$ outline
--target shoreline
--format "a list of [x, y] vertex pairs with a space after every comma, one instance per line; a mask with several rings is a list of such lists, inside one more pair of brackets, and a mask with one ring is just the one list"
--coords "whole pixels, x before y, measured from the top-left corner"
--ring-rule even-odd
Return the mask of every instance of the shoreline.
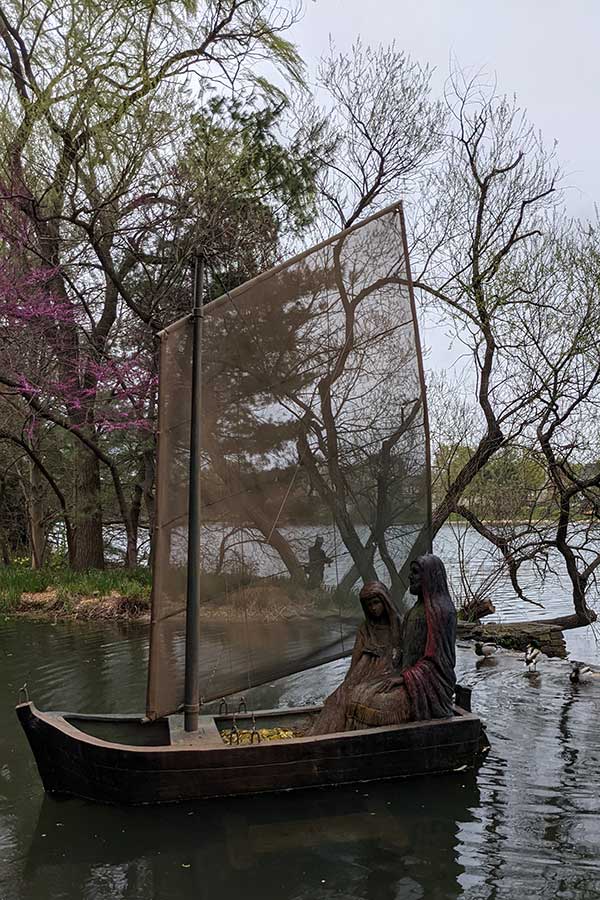
[[125, 596], [116, 591], [111, 591], [108, 595], [96, 596], [83, 596], [65, 599], [55, 588], [39, 592], [23, 592], [19, 601], [5, 611], [5, 615], [52, 622], [85, 621], [113, 621], [150, 624], [150, 610], [147, 602]]
[[[54, 587], [40, 592], [23, 592], [19, 601], [5, 611], [5, 615], [56, 624], [60, 622], [116, 622], [149, 626], [151, 615], [148, 601], [129, 597], [115, 590], [103, 595], [66, 598]], [[473, 642], [490, 640], [506, 649], [523, 651], [534, 637], [546, 656], [564, 658], [567, 654], [563, 631], [559, 626], [551, 624], [519, 622], [507, 623], [476, 623], [458, 622], [457, 638]], [[218, 608], [213, 605], [206, 610], [208, 621], [234, 623], [246, 620], [265, 623], [265, 610], [250, 606], [244, 616], [239, 608], [230, 604]], [[291, 618], [291, 610], [280, 608], [278, 616], [267, 618], [271, 622], [286, 622]], [[314, 621], [315, 610], [306, 610], [303, 616], [296, 607], [294, 619], [306, 618]]]
[[[137, 598], [129, 597], [115, 590], [105, 595], [82, 595], [65, 598], [55, 587], [39, 592], [22, 592], [21, 599], [4, 609], [4, 615], [50, 622], [88, 621], [127, 622], [148, 625], [151, 620], [150, 602]], [[311, 605], [304, 609], [288, 605], [272, 611], [252, 602], [244, 609], [235, 604], [216, 606], [212, 603], [206, 606], [203, 615], [207, 621], [241, 623], [247, 621], [263, 623], [282, 622], [293, 620], [337, 618], [331, 609], [320, 613]]]

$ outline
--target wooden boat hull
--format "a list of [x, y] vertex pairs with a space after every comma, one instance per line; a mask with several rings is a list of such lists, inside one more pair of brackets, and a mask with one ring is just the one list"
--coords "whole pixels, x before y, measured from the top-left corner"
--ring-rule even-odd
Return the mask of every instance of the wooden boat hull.
[[[126, 804], [150, 804], [277, 791], [421, 775], [474, 767], [480, 759], [485, 736], [479, 717], [458, 708], [452, 718], [336, 734], [230, 746], [224, 742], [219, 729], [231, 724], [231, 716], [202, 717], [199, 737], [190, 740], [173, 721], [144, 725], [138, 716], [90, 716], [62, 713], [42, 713], [30, 701], [19, 705], [16, 711], [33, 751], [46, 792], [71, 795], [99, 802]], [[296, 720], [314, 715], [320, 707], [310, 707], [291, 710], [273, 710], [254, 713], [257, 727], [271, 727], [276, 723], [284, 727]], [[80, 726], [101, 731], [105, 726], [134, 732], [136, 743], [121, 743], [87, 733]], [[248, 728], [250, 716], [238, 715], [237, 724]], [[153, 745], [137, 743], [139, 733], [143, 741], [145, 734]]]

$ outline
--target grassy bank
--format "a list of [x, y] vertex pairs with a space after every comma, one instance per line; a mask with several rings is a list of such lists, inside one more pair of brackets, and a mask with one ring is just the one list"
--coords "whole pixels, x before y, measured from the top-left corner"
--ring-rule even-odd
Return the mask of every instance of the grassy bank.
[[112, 569], [75, 572], [66, 567], [55, 567], [34, 571], [23, 565], [0, 566], [0, 610], [8, 614], [27, 614], [43, 617], [78, 618], [115, 618], [128, 619], [144, 617], [149, 612], [151, 581], [150, 571], [145, 568], [133, 570]]
[[[24, 564], [0, 567], [0, 614], [25, 615], [48, 620], [69, 619], [114, 619], [148, 621], [150, 608], [151, 574], [147, 567], [134, 570], [115, 569], [74, 572], [66, 567], [52, 567], [34, 572]], [[332, 589], [323, 587], [312, 591], [285, 578], [262, 578], [248, 573], [226, 574], [202, 573], [201, 588], [204, 618], [232, 621], [274, 621], [296, 618], [300, 616], [312, 617], [337, 616], [340, 612], [354, 614], [359, 607], [356, 591], [348, 592], [340, 609], [340, 600]], [[182, 581], [178, 589], [185, 588]]]

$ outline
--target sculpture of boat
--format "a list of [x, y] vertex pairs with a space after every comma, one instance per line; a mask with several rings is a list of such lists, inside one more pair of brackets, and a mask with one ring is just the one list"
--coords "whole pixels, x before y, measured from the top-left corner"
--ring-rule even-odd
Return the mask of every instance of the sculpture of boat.
[[[40, 712], [28, 701], [16, 707], [47, 791], [107, 802], [140, 804], [264, 792], [444, 772], [476, 765], [484, 739], [481, 721], [469, 711], [468, 692], [458, 693], [454, 717], [317, 736], [306, 734], [319, 707], [205, 715], [208, 702], [349, 655], [360, 611], [355, 584], [380, 578], [391, 584], [391, 599], [400, 613], [406, 611], [409, 562], [430, 548], [430, 462], [424, 379], [401, 204], [397, 204], [209, 303], [203, 304], [203, 261], [195, 261], [193, 313], [162, 331], [152, 613], [146, 716], [112, 716]], [[295, 736], [257, 742], [261, 728], [286, 727]], [[232, 743], [241, 725], [251, 727], [252, 745]], [[220, 642], [205, 637], [220, 622], [226, 625]]]
[[[475, 766], [481, 755], [482, 729], [479, 717], [457, 708], [455, 718], [319, 736], [264, 741], [250, 745], [230, 745], [223, 739], [222, 730], [231, 728], [231, 716], [199, 716], [199, 731], [191, 739], [184, 729], [181, 715], [150, 724], [133, 717], [100, 716], [38, 712], [30, 701], [17, 707], [18, 716], [31, 745], [46, 792], [64, 794], [107, 803], [149, 804], [268, 792], [446, 772]], [[304, 727], [320, 707], [264, 711], [236, 716], [239, 726], [250, 725], [251, 715], [259, 728]], [[97, 736], [111, 731], [112, 740]]]

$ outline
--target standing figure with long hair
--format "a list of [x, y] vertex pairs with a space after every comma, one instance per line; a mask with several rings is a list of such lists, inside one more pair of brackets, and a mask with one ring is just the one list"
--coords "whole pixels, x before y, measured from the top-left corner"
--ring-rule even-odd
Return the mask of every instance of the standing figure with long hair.
[[409, 694], [411, 710], [411, 720], [423, 720], [453, 716], [453, 697], [456, 684], [455, 667], [455, 650], [457, 619], [456, 610], [449, 593], [446, 571], [442, 560], [432, 554], [425, 554], [414, 561], [410, 566], [409, 581], [409, 592], [417, 597], [417, 601], [405, 617], [403, 626], [401, 683]]
[[349, 669], [343, 682], [327, 699], [311, 730], [313, 734], [331, 733], [433, 718], [453, 716], [453, 696], [456, 680], [454, 671], [455, 661], [456, 612], [448, 590], [445, 568], [439, 557], [427, 554], [415, 560], [410, 566], [409, 590], [418, 599], [406, 616], [402, 627], [386, 586], [377, 581], [365, 584], [359, 595], [365, 618], [358, 631]]

